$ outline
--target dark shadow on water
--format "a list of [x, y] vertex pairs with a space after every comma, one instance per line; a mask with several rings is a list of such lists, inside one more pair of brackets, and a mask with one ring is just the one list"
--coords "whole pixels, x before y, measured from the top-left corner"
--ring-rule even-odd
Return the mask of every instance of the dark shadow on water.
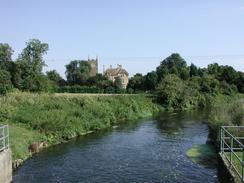
[[181, 131], [187, 124], [192, 125], [190, 124], [202, 123], [206, 122], [209, 114], [209, 111], [186, 111], [182, 112], [163, 112], [159, 114], [156, 118], [157, 129], [158, 128], [163, 133], [169, 134], [170, 135], [175, 134]]

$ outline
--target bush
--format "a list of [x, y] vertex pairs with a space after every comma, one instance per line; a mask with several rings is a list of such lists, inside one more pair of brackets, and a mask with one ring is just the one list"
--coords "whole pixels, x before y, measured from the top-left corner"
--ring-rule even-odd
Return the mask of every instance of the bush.
[[4, 70], [0, 70], [0, 95], [6, 94], [8, 90], [9, 91], [12, 87], [11, 78], [11, 76], [9, 72]]

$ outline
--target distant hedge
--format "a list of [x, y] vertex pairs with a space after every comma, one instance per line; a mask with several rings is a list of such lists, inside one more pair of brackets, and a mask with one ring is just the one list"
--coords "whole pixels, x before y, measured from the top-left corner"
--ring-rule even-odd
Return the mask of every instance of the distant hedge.
[[76, 85], [72, 86], [66, 86], [57, 88], [56, 91], [58, 93], [126, 93], [130, 94], [134, 93], [134, 90], [129, 88], [130, 89], [120, 89], [112, 87], [111, 86], [104, 89], [103, 88], [99, 88], [95, 86], [90, 86], [92, 87], [87, 86], [83, 86]]

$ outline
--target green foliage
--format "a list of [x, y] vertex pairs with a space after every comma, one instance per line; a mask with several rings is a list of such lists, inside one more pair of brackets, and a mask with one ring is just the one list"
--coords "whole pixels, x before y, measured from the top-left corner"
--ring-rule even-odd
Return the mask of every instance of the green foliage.
[[46, 74], [49, 80], [56, 82], [54, 83], [59, 83], [60, 80], [62, 80], [62, 78], [56, 70], [50, 70], [52, 71], [47, 71]]
[[0, 70], [0, 95], [5, 94], [12, 88], [11, 77], [10, 73], [9, 72], [4, 70]]
[[191, 62], [190, 69], [190, 77], [197, 76], [198, 76], [198, 68], [192, 63]]
[[238, 94], [240, 95], [235, 96], [231, 96], [227, 98], [222, 98], [217, 100], [220, 100], [217, 102], [213, 102], [215, 103], [214, 107], [211, 111], [210, 117], [209, 118], [210, 134], [211, 138], [217, 147], [218, 145], [219, 147], [219, 131], [221, 126], [232, 126], [232, 125], [236, 126], [236, 125], [240, 126], [244, 125], [244, 95]]
[[239, 92], [242, 93], [244, 93], [244, 73], [240, 72], [238, 72], [238, 76], [235, 82]]
[[19, 58], [20, 62], [21, 61], [27, 62], [29, 66], [30, 66], [33, 73], [41, 73], [43, 68], [45, 65], [45, 63], [43, 59], [43, 55], [46, 54], [49, 48], [49, 47], [47, 43], [43, 43], [40, 41], [36, 39], [31, 39], [30, 41], [26, 43], [26, 48], [24, 48]]
[[116, 89], [122, 89], [123, 88], [122, 81], [121, 77], [115, 77], [114, 85]]
[[156, 70], [158, 77], [159, 81], [163, 79], [166, 75], [170, 74], [174, 74], [181, 78], [185, 80], [189, 78], [189, 70], [187, 67], [186, 61], [177, 53], [174, 53], [165, 59], [161, 62], [160, 66], [158, 66]]
[[17, 123], [5, 122], [10, 125], [9, 126], [11, 151], [12, 151], [12, 159], [15, 160], [20, 159], [24, 160], [28, 158], [29, 157], [29, 153], [28, 146], [34, 142], [43, 141], [47, 140], [46, 139], [45, 135], [37, 131], [26, 127], [25, 125]]
[[56, 70], [50, 70], [52, 71], [47, 71], [46, 74], [47, 78], [50, 80], [53, 87], [53, 88], [57, 89], [60, 85], [61, 87], [66, 85], [66, 81], [62, 78]]
[[[11, 57], [13, 52], [12, 48], [7, 44], [0, 43], [0, 70], [4, 70], [10, 74], [10, 79], [13, 87], [23, 91], [39, 92], [44, 91], [51, 91], [79, 93], [87, 92], [92, 93], [142, 93], [147, 92], [166, 95], [167, 97], [163, 96], [156, 96], [163, 104], [169, 108], [179, 109], [183, 109], [195, 107], [203, 107], [210, 103], [212, 98], [222, 94], [226, 95], [233, 95], [239, 92], [244, 94], [244, 73], [236, 71], [233, 67], [227, 66], [222, 66], [215, 63], [211, 64], [206, 68], [197, 68], [193, 63], [188, 67], [186, 61], [177, 53], [174, 53], [162, 61], [155, 71], [149, 72], [144, 76], [139, 73], [135, 74], [129, 81], [126, 92], [122, 87], [121, 79], [116, 77], [115, 82], [111, 81], [106, 77], [101, 74], [90, 77], [91, 66], [89, 62], [80, 60], [71, 61], [66, 67], [67, 82], [54, 70], [48, 71], [45, 76], [41, 71], [45, 65], [43, 57], [48, 51], [48, 44], [42, 42], [34, 38], [28, 42], [16, 61], [14, 63]], [[168, 83], [169, 75], [176, 75], [181, 81], [173, 79], [168, 85], [172, 85], [171, 89], [176, 88], [175, 84], [182, 83], [177, 90], [173, 93], [167, 95], [166, 92], [159, 92], [156, 88], [162, 90], [162, 85]], [[6, 93], [10, 85], [2, 84], [2, 93]]]
[[136, 74], [131, 78], [130, 78], [127, 88], [133, 88], [135, 90], [139, 90], [143, 91], [145, 88], [144, 82], [144, 78], [142, 74], [138, 73]]
[[6, 43], [0, 43], [0, 63], [3, 62], [13, 61], [12, 60], [11, 56], [12, 58], [13, 51], [11, 47]]
[[67, 82], [71, 85], [76, 85], [74, 84], [80, 85], [84, 85], [90, 76], [91, 66], [87, 61], [73, 60], [75, 61], [71, 61], [67, 66], [66, 64], [66, 72]]
[[212, 93], [217, 93], [219, 88], [219, 81], [216, 79], [211, 75], [205, 75], [201, 78], [200, 87], [200, 91], [202, 92], [209, 93], [214, 94]]
[[[0, 120], [11, 124], [10, 130], [17, 130], [11, 133], [10, 139], [16, 140], [13, 146], [14, 159], [22, 158], [24, 156], [28, 155], [28, 145], [36, 141], [46, 140], [50, 144], [55, 144], [66, 140], [76, 136], [85, 134], [92, 131], [109, 127], [120, 121], [135, 119], [148, 116], [158, 112], [161, 108], [157, 105], [152, 103], [152, 100], [143, 95], [112, 96], [88, 96], [65, 94], [59, 96], [52, 94], [41, 94], [19, 93], [11, 93], [4, 97], [0, 97]], [[19, 148], [17, 143], [22, 144]]]
[[90, 77], [87, 81], [87, 85], [90, 86], [95, 86], [99, 88], [104, 89], [110, 86], [113, 86], [113, 82], [110, 80], [105, 76], [101, 74], [96, 74], [96, 76]]
[[56, 90], [56, 92], [61, 93], [104, 93], [104, 90], [95, 86], [83, 86], [76, 85], [72, 86], [68, 86], [60, 87]]
[[158, 79], [157, 73], [154, 71], [147, 73], [147, 75], [145, 77], [145, 85], [147, 90], [154, 90], [156, 88]]
[[181, 100], [182, 94], [184, 93], [185, 87], [184, 83], [183, 82], [180, 78], [173, 74], [171, 74], [165, 76], [164, 80], [161, 81], [156, 89], [157, 97], [158, 97], [158, 101], [163, 104], [169, 108], [178, 108]]
[[243, 96], [238, 96], [242, 98], [242, 99], [235, 100], [233, 101], [220, 106], [216, 106], [212, 111], [212, 114], [210, 120], [213, 124], [232, 125], [244, 125], [244, 101]]
[[21, 54], [15, 63], [14, 75], [13, 79], [13, 83], [15, 87], [21, 90], [30, 91], [48, 91], [49, 86], [50, 84], [47, 79], [42, 73], [42, 70], [45, 65], [45, 63], [43, 59], [43, 55], [47, 52], [48, 48], [48, 44], [47, 44], [35, 39], [33, 39], [26, 43], [26, 48], [24, 48]]
[[116, 88], [112, 86], [106, 87], [105, 89], [94, 86], [83, 86], [76, 85], [72, 86], [68, 86], [60, 87], [55, 90], [55, 92], [60, 93], [106, 93], [110, 94], [117, 93], [119, 94], [124, 93], [132, 94], [133, 92], [133, 90], [128, 90], [121, 88]]

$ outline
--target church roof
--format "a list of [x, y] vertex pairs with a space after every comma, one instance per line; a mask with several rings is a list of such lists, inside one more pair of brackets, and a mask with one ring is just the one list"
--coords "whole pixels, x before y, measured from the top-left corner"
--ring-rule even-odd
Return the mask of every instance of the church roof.
[[110, 68], [105, 71], [105, 74], [108, 74], [112, 76], [117, 76], [119, 74], [126, 74], [128, 77], [129, 74], [126, 70], [121, 67], [117, 67], [119, 68]]

